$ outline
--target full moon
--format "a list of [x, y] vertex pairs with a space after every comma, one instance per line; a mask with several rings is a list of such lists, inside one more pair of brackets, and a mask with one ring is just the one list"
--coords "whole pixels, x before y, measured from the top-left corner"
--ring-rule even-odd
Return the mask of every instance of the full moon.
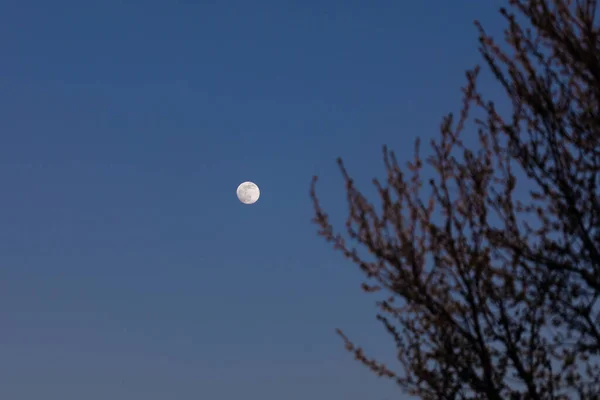
[[236, 193], [239, 201], [245, 204], [253, 204], [259, 199], [260, 195], [260, 191], [258, 187], [255, 183], [247, 181], [240, 184], [237, 189]]

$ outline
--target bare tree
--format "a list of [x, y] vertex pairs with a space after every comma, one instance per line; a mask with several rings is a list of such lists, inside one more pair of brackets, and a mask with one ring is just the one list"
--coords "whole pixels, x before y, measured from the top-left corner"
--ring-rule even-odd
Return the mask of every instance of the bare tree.
[[[398, 373], [368, 357], [340, 331], [349, 351], [377, 374], [393, 379], [408, 393], [423, 399], [599, 399], [600, 391], [600, 256], [600, 45], [595, 0], [510, 0], [508, 9], [499, 10], [507, 23], [504, 48], [494, 42], [478, 22], [481, 54], [512, 105], [510, 115], [504, 117], [477, 88], [478, 67], [468, 72], [462, 110], [456, 122], [451, 113], [442, 121], [440, 138], [431, 142], [432, 155], [422, 161], [417, 140], [414, 160], [402, 169], [391, 151], [384, 147], [385, 183], [374, 179], [379, 195], [377, 207], [356, 188], [342, 161], [338, 160], [345, 182], [350, 209], [344, 236], [333, 229], [315, 194], [316, 176], [310, 189], [320, 233], [366, 274], [365, 291], [382, 293], [377, 316], [394, 341], [400, 366]], [[473, 122], [480, 145], [470, 149], [462, 140], [467, 122]], [[424, 183], [421, 172], [424, 165], [434, 168], [436, 178]]]

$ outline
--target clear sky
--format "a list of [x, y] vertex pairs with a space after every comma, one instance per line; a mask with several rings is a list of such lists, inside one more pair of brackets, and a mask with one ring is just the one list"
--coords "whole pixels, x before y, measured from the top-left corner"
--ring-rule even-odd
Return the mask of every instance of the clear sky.
[[[302, 0], [160, 1], [2, 0], [0, 10], [0, 398], [10, 400], [288, 399], [397, 399], [399, 392], [352, 360], [333, 331], [338, 326], [374, 355], [392, 359], [394, 346], [374, 319], [374, 299], [360, 292], [361, 274], [316, 236], [308, 190], [312, 174], [321, 175], [319, 191], [335, 222], [342, 222], [346, 204], [335, 157], [342, 156], [360, 184], [366, 187], [373, 176], [382, 176], [381, 146], [388, 143], [400, 157], [411, 157], [413, 138], [436, 136], [442, 114], [458, 110], [465, 69], [477, 62], [477, 33], [471, 22], [478, 17], [493, 31], [503, 24], [495, 10], [502, 1], [455, 0], [407, 1]], [[261, 187], [261, 199], [252, 206], [242, 205], [234, 195], [237, 185], [249, 179]]]

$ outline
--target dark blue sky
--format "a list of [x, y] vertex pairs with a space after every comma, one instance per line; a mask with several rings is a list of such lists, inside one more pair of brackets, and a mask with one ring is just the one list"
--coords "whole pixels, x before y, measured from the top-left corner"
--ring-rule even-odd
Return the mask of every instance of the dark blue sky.
[[[501, 26], [496, 2], [431, 0], [422, 2], [380, 1], [127, 1], [3, 0], [0, 11], [0, 398], [14, 400], [295, 399], [397, 399], [398, 391], [353, 361], [333, 331], [338, 326], [377, 357], [393, 359], [393, 345], [374, 319], [374, 299], [360, 293], [360, 273], [316, 236], [308, 190], [312, 174], [321, 175], [319, 191], [335, 222], [342, 222], [346, 203], [335, 157], [342, 156], [359, 183], [367, 188], [372, 177], [382, 175], [381, 146], [388, 143], [401, 158], [411, 156], [413, 138], [436, 136], [442, 114], [458, 110], [465, 71], [478, 60], [474, 18], [479, 18], [493, 30]], [[263, 194], [254, 206], [242, 206], [235, 197], [236, 186], [247, 179], [258, 183]]]

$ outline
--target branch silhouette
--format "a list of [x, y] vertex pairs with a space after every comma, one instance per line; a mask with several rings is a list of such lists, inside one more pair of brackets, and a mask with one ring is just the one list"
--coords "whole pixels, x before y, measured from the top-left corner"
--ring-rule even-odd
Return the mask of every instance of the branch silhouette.
[[[349, 351], [376, 374], [395, 380], [406, 393], [424, 399], [600, 399], [600, 242], [600, 42], [595, 0], [511, 0], [500, 12], [506, 22], [504, 51], [476, 21], [483, 64], [501, 85], [511, 110], [504, 118], [478, 88], [479, 66], [467, 72], [461, 112], [456, 119], [451, 113], [442, 120], [439, 137], [431, 142], [432, 155], [422, 160], [417, 139], [414, 159], [402, 167], [390, 149], [382, 149], [386, 181], [373, 180], [379, 195], [374, 205], [355, 185], [341, 158], [338, 162], [345, 183], [349, 212], [344, 235], [333, 227], [318, 200], [315, 176], [310, 189], [319, 233], [367, 276], [362, 288], [369, 293], [382, 293], [377, 318], [392, 338], [399, 363], [398, 371], [370, 358], [342, 332], [338, 331]], [[472, 148], [463, 143], [467, 122], [474, 122], [479, 145]], [[435, 170], [435, 178], [426, 181], [422, 176], [424, 166]], [[366, 249], [371, 257], [361, 256]]]

